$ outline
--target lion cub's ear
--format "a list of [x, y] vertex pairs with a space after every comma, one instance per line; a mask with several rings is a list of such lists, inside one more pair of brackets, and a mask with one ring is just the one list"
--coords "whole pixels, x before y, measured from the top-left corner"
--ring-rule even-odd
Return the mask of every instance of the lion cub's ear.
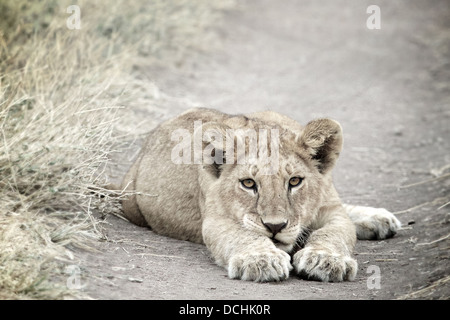
[[333, 168], [338, 157], [342, 149], [343, 139], [342, 128], [338, 122], [330, 119], [318, 119], [310, 122], [305, 126], [302, 133], [298, 136], [297, 141], [300, 145], [302, 149], [305, 149], [311, 160], [314, 161], [320, 173], [325, 174]]
[[222, 165], [226, 163], [226, 157], [225, 152], [227, 139], [233, 140], [229, 136], [227, 130], [231, 128], [226, 125], [215, 122], [209, 122], [202, 125], [198, 130], [194, 132], [194, 135], [200, 135], [202, 143], [201, 147], [203, 168], [208, 172], [217, 178], [220, 176], [222, 169]]

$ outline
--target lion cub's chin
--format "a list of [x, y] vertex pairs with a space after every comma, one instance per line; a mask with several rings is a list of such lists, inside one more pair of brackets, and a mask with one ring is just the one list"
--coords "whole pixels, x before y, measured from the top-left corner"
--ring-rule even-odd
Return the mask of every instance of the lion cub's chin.
[[293, 249], [294, 245], [292, 244], [286, 244], [278, 241], [274, 241], [275, 247], [288, 253], [290, 253]]

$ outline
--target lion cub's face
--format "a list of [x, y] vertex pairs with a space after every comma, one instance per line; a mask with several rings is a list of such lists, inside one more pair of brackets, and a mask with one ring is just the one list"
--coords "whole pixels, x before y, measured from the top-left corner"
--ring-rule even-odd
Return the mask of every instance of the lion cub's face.
[[257, 159], [249, 164], [227, 163], [223, 164], [215, 173], [216, 178], [215, 183], [220, 191], [220, 202], [235, 219], [247, 229], [257, 234], [269, 237], [277, 247], [288, 252], [291, 250], [304, 229], [313, 221], [331, 181], [328, 174], [334, 165], [342, 146], [342, 133], [340, 125], [335, 121], [327, 119], [321, 119], [310, 122], [301, 133], [288, 131], [280, 134], [278, 154], [278, 160], [275, 165]]
[[226, 189], [227, 199], [231, 200], [232, 211], [245, 228], [253, 232], [271, 238], [277, 247], [286, 251], [290, 251], [304, 228], [309, 225], [315, 214], [320, 200], [320, 193], [321, 177], [319, 173], [306, 163], [303, 159], [296, 155], [291, 155], [285, 159], [281, 159], [278, 172], [270, 175], [265, 175], [258, 164], [248, 165], [235, 165], [229, 167], [225, 165], [222, 173], [223, 185]]

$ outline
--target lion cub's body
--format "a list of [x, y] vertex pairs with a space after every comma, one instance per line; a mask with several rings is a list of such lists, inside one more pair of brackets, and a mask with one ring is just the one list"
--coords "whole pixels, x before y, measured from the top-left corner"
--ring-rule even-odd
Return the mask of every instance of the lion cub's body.
[[[204, 109], [192, 109], [162, 124], [150, 133], [142, 151], [124, 179], [122, 187], [138, 193], [123, 202], [124, 215], [133, 223], [150, 226], [157, 233], [180, 239], [206, 244], [218, 264], [227, 268], [230, 277], [259, 281], [285, 280], [293, 267], [298, 274], [314, 279], [329, 281], [353, 280], [357, 269], [356, 261], [351, 257], [358, 231], [358, 238], [385, 237], [394, 234], [400, 223], [389, 213], [376, 215], [376, 219], [365, 220], [362, 207], [351, 207], [353, 214], [351, 219], [341, 203], [332, 183], [331, 172], [342, 146], [342, 133], [339, 123], [326, 119], [313, 121], [304, 127], [288, 117], [270, 111], [246, 115], [231, 116], [214, 110]], [[181, 164], [174, 160], [174, 149], [180, 142], [174, 138], [174, 131], [183, 130], [194, 137], [199, 133], [195, 126], [201, 120], [200, 138], [209, 129], [214, 129], [225, 137], [223, 143], [214, 139], [202, 142], [202, 148], [209, 143], [214, 146], [215, 155], [224, 148], [226, 138], [233, 142], [239, 140], [239, 135], [230, 138], [228, 129], [250, 129], [258, 133], [258, 142], [264, 132], [275, 129], [279, 134], [278, 149], [268, 146], [268, 153], [278, 151], [276, 170], [269, 174], [263, 169], [269, 165], [257, 159], [250, 163], [239, 164], [236, 157], [226, 158], [225, 163], [199, 163]], [[303, 248], [296, 252], [299, 240], [306, 232], [309, 236]], [[242, 184], [243, 180], [254, 181], [254, 187], [248, 188]], [[299, 179], [300, 185], [292, 187], [290, 182], [292, 178]], [[352, 220], [359, 221], [356, 227]], [[194, 143], [190, 151], [195, 152]], [[223, 154], [229, 156], [228, 150]]]
[[226, 121], [226, 116], [213, 111], [203, 110], [199, 112], [187, 112], [174, 119], [167, 121], [150, 133], [141, 153], [124, 179], [124, 187], [130, 182], [129, 189], [153, 195], [154, 196], [133, 196], [123, 203], [127, 218], [137, 225], [149, 225], [157, 233], [183, 240], [187, 240], [198, 243], [202, 243], [202, 210], [205, 201], [199, 183], [199, 165], [195, 164], [187, 165], [174, 164], [171, 159], [171, 153], [175, 142], [171, 141], [172, 132], [180, 128], [187, 128], [193, 135], [194, 121], [200, 120], [204, 123], [215, 121]]

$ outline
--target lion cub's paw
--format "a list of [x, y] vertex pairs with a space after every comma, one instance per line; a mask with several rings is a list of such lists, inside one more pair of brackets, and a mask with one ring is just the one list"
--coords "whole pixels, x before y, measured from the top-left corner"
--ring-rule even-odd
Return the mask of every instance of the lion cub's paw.
[[310, 280], [315, 280], [327, 282], [336, 282], [346, 280], [354, 280], [357, 270], [357, 262], [349, 256], [335, 253], [324, 249], [317, 249], [313, 247], [307, 247], [297, 252], [293, 258], [293, 263], [295, 270], [300, 277]]
[[228, 273], [230, 278], [235, 279], [239, 279], [258, 282], [279, 281], [287, 279], [289, 277], [289, 273], [292, 268], [290, 261], [290, 256], [284, 251], [277, 249], [264, 249], [263, 251], [239, 254], [231, 258], [228, 267]]
[[390, 212], [382, 208], [361, 207], [361, 212], [350, 216], [354, 221], [356, 227], [358, 240], [380, 240], [389, 238], [394, 236], [401, 227], [401, 222]]

